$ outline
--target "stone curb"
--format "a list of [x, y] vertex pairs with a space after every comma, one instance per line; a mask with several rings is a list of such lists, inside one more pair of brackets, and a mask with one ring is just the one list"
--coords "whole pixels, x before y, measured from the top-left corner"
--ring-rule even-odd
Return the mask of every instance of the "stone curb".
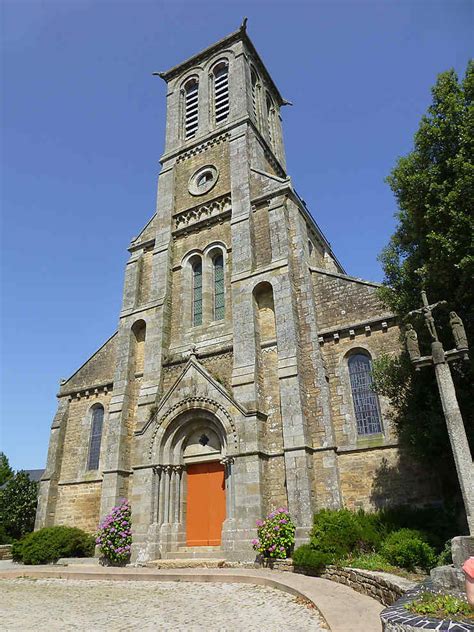
[[285, 560], [264, 560], [262, 566], [278, 571], [295, 573], [327, 579], [347, 586], [360, 593], [375, 599], [384, 606], [390, 606], [407, 592], [415, 587], [417, 583], [402, 577], [381, 571], [372, 571], [350, 567], [341, 567], [329, 564], [321, 574], [312, 573], [310, 569], [296, 568], [290, 558]]
[[367, 597], [358, 595], [349, 588], [323, 579], [290, 573], [277, 573], [273, 571], [255, 571], [244, 569], [189, 569], [158, 571], [152, 569], [112, 568], [82, 567], [76, 570], [67, 567], [59, 568], [50, 568], [29, 567], [6, 569], [0, 570], [0, 579], [31, 578], [31, 579], [46, 578], [88, 580], [104, 580], [121, 581], [125, 580], [154, 581], [240, 583], [259, 585], [277, 589], [310, 602], [316, 609], [324, 623], [331, 632], [348, 632], [347, 623], [352, 601], [352, 607], [356, 606], [361, 621], [352, 625], [351, 632], [377, 632], [381, 629], [379, 617], [378, 603]]

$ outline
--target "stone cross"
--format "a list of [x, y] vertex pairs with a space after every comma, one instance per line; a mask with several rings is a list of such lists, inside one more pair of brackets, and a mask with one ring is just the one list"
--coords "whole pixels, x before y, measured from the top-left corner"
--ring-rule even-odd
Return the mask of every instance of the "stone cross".
[[437, 382], [448, 432], [456, 466], [457, 473], [463, 497], [470, 534], [474, 536], [474, 467], [462, 417], [459, 407], [449, 365], [450, 361], [461, 359], [468, 359], [467, 350], [467, 340], [462, 339], [462, 344], [458, 346], [462, 324], [461, 320], [456, 314], [456, 333], [453, 328], [457, 348], [449, 351], [445, 352], [442, 343], [439, 341], [432, 310], [440, 305], [447, 304], [444, 300], [430, 305], [425, 290], [421, 292], [423, 306], [419, 309], [411, 311], [408, 315], [420, 314], [424, 316], [425, 323], [432, 338], [431, 349], [431, 356], [425, 356], [417, 357], [411, 350], [410, 357], [417, 371], [423, 366], [434, 365]]

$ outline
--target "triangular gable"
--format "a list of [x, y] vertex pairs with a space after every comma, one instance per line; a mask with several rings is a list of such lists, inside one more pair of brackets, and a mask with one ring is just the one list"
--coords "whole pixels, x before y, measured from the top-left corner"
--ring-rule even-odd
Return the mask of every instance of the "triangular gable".
[[81, 389], [93, 386], [97, 384], [113, 383], [115, 369], [116, 347], [116, 341], [117, 331], [112, 336], [69, 377], [66, 381], [61, 384], [60, 394], [66, 392], [76, 389]]
[[132, 241], [130, 247], [133, 248], [137, 247], [140, 243], [147, 242], [155, 237], [155, 220], [157, 216], [156, 212], [150, 219], [140, 232]]
[[226, 388], [213, 377], [196, 358], [196, 356], [192, 355], [179, 376], [161, 399], [156, 410], [150, 418], [141, 428], [137, 429], [137, 433], [142, 434], [154, 420], [160, 417], [170, 407], [181, 401], [185, 396], [185, 391], [189, 391], [190, 383], [194, 382], [193, 386], [196, 396], [205, 396], [210, 397], [226, 407], [233, 408], [243, 415], [248, 416], [249, 412], [233, 398]]

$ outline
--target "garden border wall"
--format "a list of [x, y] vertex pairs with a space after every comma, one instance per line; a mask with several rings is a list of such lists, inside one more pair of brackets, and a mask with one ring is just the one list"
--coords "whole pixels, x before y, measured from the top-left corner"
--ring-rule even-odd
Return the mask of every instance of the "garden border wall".
[[[390, 606], [407, 592], [416, 586], [416, 582], [385, 572], [364, 570], [347, 567], [339, 567], [331, 565], [326, 567], [325, 571], [317, 576], [346, 585], [358, 592], [373, 598], [385, 606]], [[280, 571], [294, 572], [309, 575], [316, 575], [313, 570], [301, 568], [295, 568], [291, 559], [283, 560], [264, 559], [262, 563], [264, 567]]]

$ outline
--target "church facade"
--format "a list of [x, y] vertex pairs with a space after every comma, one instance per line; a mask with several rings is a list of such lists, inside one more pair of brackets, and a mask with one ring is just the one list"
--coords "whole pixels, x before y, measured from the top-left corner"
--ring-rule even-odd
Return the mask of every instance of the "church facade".
[[41, 480], [36, 528], [66, 523], [94, 532], [100, 519], [124, 496], [131, 501], [133, 524], [133, 561], [142, 562], [204, 546], [215, 547], [227, 559], [250, 559], [256, 521], [276, 507], [287, 506], [297, 526], [297, 541], [302, 541], [310, 530], [313, 512], [322, 507], [374, 508], [388, 504], [417, 503], [433, 500], [435, 492], [419, 467], [400, 452], [388, 419], [388, 404], [371, 389], [371, 360], [399, 350], [399, 332], [394, 316], [376, 299], [377, 284], [347, 275], [287, 175], [279, 110], [285, 103], [243, 27], [161, 76], [167, 84], [166, 142], [159, 175], [156, 213], [130, 245], [118, 331], [60, 387], [57, 412], [53, 420], [46, 470]]

